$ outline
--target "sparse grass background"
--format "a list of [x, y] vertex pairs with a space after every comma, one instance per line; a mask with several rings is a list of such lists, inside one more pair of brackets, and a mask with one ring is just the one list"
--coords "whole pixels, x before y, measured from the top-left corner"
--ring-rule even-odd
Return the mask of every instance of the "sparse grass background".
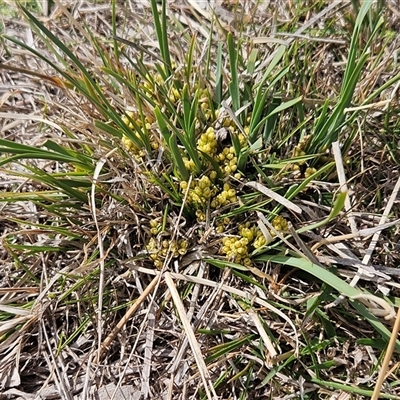
[[159, 2], [154, 0], [137, 2], [1, 2], [0, 95], [0, 223], [1, 240], [0, 329], [0, 389], [4, 398], [260, 399], [400, 399], [398, 372], [400, 343], [397, 339], [399, 298], [399, 160], [400, 10], [395, 2], [254, 1], [216, 2], [214, 13], [198, 1]]

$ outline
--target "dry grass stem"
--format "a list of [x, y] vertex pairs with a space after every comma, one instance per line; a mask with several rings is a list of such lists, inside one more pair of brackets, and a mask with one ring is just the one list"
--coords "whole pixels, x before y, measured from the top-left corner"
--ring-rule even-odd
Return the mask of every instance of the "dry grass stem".
[[106, 350], [110, 345], [120, 331], [143, 303], [147, 297], [153, 290], [159, 281], [159, 276], [156, 276], [151, 282], [144, 290], [139, 297], [135, 302], [128, 310], [124, 316], [113, 329], [110, 333], [101, 344], [101, 347], [98, 352], [97, 361], [95, 362], [99, 362], [102, 356]]
[[387, 345], [385, 356], [382, 363], [377, 381], [375, 385], [374, 391], [372, 395], [371, 400], [378, 400], [381, 395], [380, 391], [384, 382], [387, 377], [386, 372], [388, 371], [390, 362], [391, 362], [397, 338], [400, 331], [400, 309], [399, 307], [397, 314], [388, 346]]
[[207, 399], [217, 399], [218, 397], [213, 386], [207, 367], [204, 361], [202, 352], [198, 343], [192, 327], [188, 319], [182, 302], [179, 294], [177, 290], [174, 282], [172, 278], [172, 274], [167, 271], [164, 275], [166, 283], [171, 294], [179, 316], [188, 339], [191, 348], [197, 364], [199, 371], [201, 377], [207, 394]]

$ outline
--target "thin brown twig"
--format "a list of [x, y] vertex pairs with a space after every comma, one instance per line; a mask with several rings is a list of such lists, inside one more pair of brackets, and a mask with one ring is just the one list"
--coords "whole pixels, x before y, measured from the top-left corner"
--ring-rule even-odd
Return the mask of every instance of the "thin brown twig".
[[103, 343], [102, 343], [97, 355], [96, 361], [99, 362], [105, 350], [109, 347], [111, 343], [118, 333], [137, 310], [156, 285], [159, 279], [157, 274], [150, 283], [142, 293], [136, 301], [129, 309], [124, 316], [114, 328], [106, 338]]
[[397, 314], [396, 320], [395, 321], [390, 339], [386, 352], [380, 371], [371, 400], [378, 400], [380, 397], [380, 393], [383, 383], [387, 376], [386, 372], [388, 369], [389, 364], [393, 354], [394, 349], [396, 344], [398, 333], [400, 330], [400, 309], [399, 307]]

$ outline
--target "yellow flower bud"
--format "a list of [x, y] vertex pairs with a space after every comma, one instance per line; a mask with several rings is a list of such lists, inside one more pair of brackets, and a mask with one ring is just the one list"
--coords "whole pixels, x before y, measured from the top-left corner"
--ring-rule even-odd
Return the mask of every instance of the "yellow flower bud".
[[180, 187], [182, 190], [186, 190], [188, 187], [188, 182], [184, 181], [181, 181], [180, 183]]

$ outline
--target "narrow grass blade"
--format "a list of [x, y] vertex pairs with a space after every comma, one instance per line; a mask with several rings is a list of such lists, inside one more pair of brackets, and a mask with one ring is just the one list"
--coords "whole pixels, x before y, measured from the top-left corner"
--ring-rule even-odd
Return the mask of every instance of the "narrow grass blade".
[[162, 0], [161, 9], [162, 7], [161, 15], [158, 10], [157, 0], [152, 0], [150, 1], [156, 33], [161, 53], [165, 68], [163, 71], [163, 76], [165, 81], [171, 74], [171, 61], [168, 40], [167, 25], [166, 6], [167, 0]]
[[222, 43], [218, 43], [217, 53], [216, 68], [216, 72], [215, 93], [215, 101], [220, 107], [223, 99], [222, 91], [223, 93], [223, 76], [222, 71], [223, 67], [222, 60]]
[[230, 95], [232, 100], [232, 107], [234, 112], [240, 109], [240, 94], [238, 74], [238, 52], [235, 46], [233, 38], [232, 33], [228, 33], [227, 40], [228, 47], [228, 51], [230, 66], [231, 80], [228, 86]]

